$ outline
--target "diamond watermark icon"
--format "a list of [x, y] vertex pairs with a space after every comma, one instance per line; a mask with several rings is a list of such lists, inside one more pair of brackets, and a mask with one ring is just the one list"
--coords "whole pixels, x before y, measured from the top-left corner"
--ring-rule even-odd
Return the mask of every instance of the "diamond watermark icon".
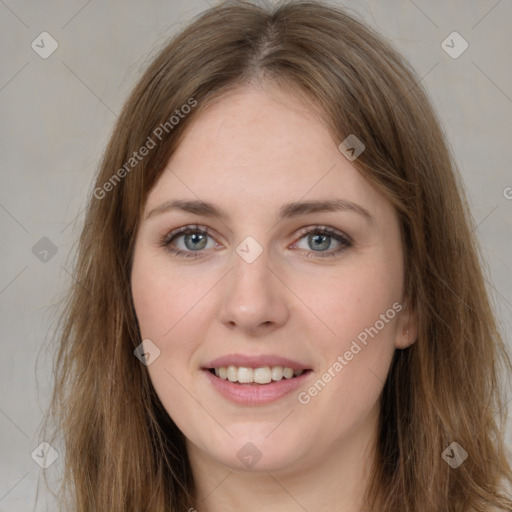
[[251, 236], [248, 236], [237, 246], [236, 251], [238, 255], [248, 263], [251, 263], [255, 261], [263, 251], [263, 249], [259, 243]]
[[442, 458], [454, 469], [458, 468], [468, 457], [468, 453], [456, 442], [452, 442], [442, 453]]
[[156, 344], [150, 339], [146, 339], [134, 350], [134, 354], [144, 365], [148, 366], [154, 362], [160, 355], [160, 350]]
[[52, 465], [57, 459], [59, 455], [57, 451], [47, 442], [43, 442], [32, 452], [31, 457], [41, 468], [46, 469]]
[[58, 43], [49, 33], [44, 31], [40, 34], [32, 41], [31, 46], [34, 51], [43, 59], [49, 58], [55, 51], [59, 47]]
[[365, 150], [365, 145], [355, 134], [351, 134], [343, 140], [339, 145], [338, 148], [343, 155], [350, 161], [353, 161], [359, 157], [361, 153]]
[[246, 467], [251, 468], [262, 458], [262, 453], [252, 442], [248, 442], [237, 452], [237, 456], [239, 459]]
[[457, 32], [455, 31], [451, 33], [442, 41], [441, 46], [444, 51], [453, 59], [457, 59], [459, 57], [465, 52], [469, 45], [468, 42]]
[[32, 252], [41, 262], [46, 263], [57, 253], [57, 247], [51, 240], [46, 237], [42, 237], [32, 248]]

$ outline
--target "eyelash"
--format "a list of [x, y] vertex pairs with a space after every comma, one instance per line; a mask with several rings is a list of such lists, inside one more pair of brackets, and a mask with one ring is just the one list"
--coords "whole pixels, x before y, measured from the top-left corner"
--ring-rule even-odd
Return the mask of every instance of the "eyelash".
[[[353, 243], [350, 237], [339, 232], [328, 226], [309, 226], [298, 231], [300, 236], [299, 240], [312, 233], [331, 236], [342, 245], [333, 251], [323, 254], [322, 251], [308, 251], [308, 259], [313, 253], [315, 257], [326, 258], [336, 256], [348, 248], [352, 247]], [[171, 247], [172, 242], [181, 235], [193, 233], [199, 233], [205, 235], [209, 235], [209, 230], [207, 226], [189, 225], [175, 230], [163, 236], [160, 240], [159, 244], [172, 254], [179, 257], [186, 258], [195, 258], [202, 257], [198, 254], [202, 251], [185, 251]]]

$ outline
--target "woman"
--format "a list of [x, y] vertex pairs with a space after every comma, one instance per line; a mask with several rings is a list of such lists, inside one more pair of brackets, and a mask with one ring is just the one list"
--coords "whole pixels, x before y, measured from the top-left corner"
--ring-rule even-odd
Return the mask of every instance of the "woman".
[[64, 434], [66, 454], [64, 490], [71, 491], [65, 510], [153, 511], [217, 510], [458, 511], [510, 510], [512, 473], [502, 436], [506, 409], [500, 378], [510, 376], [511, 365], [489, 304], [466, 203], [444, 135], [414, 71], [380, 36], [345, 12], [318, 2], [290, 2], [270, 10], [241, 1], [211, 8], [178, 35], [155, 58], [128, 99], [107, 148], [89, 204], [75, 271], [77, 284], [71, 291], [55, 362], [56, 382], [50, 414]]

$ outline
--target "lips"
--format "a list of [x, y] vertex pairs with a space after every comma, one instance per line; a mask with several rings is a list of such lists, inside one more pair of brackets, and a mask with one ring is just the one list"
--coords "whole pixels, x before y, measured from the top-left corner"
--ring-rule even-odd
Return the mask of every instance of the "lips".
[[260, 405], [275, 401], [297, 389], [312, 372], [306, 364], [283, 357], [272, 355], [264, 355], [252, 356], [233, 354], [214, 359], [202, 368], [208, 380], [216, 391], [231, 401], [243, 405]]

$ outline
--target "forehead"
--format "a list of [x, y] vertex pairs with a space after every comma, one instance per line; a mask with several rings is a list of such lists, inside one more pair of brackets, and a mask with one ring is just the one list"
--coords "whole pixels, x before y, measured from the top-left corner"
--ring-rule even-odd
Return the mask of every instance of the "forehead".
[[378, 216], [378, 210], [385, 206], [383, 197], [364, 180], [357, 170], [338, 150], [338, 145], [320, 115], [303, 98], [276, 85], [261, 87], [245, 86], [226, 94], [198, 113], [187, 128], [180, 143], [148, 198], [146, 210], [153, 208], [160, 202], [175, 198], [200, 198], [211, 202], [220, 203], [228, 209], [232, 208], [241, 214], [279, 208], [285, 203], [302, 199], [310, 200], [340, 198], [369, 205]]

